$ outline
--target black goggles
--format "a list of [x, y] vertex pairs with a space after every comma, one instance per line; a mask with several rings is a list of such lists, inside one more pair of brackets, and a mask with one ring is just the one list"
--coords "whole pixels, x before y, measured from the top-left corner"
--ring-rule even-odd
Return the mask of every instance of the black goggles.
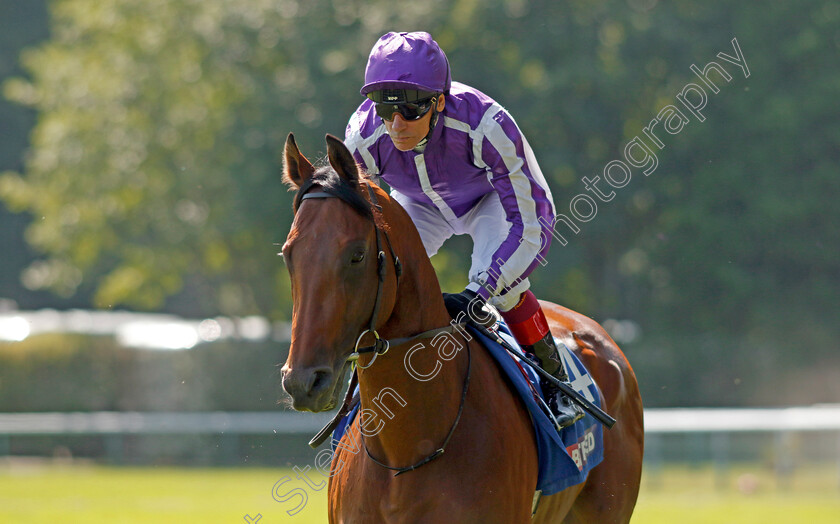
[[437, 95], [429, 98], [413, 102], [409, 102], [397, 104], [375, 103], [375, 109], [378, 116], [387, 121], [392, 121], [395, 113], [399, 113], [406, 121], [413, 121], [422, 118], [437, 102]]

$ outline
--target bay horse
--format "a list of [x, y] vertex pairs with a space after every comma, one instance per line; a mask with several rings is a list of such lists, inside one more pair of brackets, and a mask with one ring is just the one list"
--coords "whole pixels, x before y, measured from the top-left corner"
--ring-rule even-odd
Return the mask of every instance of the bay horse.
[[[603, 408], [619, 421], [604, 433], [605, 458], [582, 483], [542, 499], [532, 520], [531, 512], [538, 471], [534, 431], [528, 412], [512, 391], [490, 355], [477, 342], [454, 329], [447, 335], [460, 343], [444, 347], [433, 342], [450, 323], [436, 276], [413, 222], [397, 202], [364, 175], [341, 140], [327, 134], [328, 166], [316, 168], [301, 154], [291, 133], [286, 140], [283, 179], [296, 193], [294, 221], [282, 251], [290, 275], [293, 304], [291, 344], [281, 381], [296, 410], [319, 412], [335, 408], [352, 357], [357, 358], [361, 409], [332, 455], [328, 507], [330, 523], [500, 523], [629, 523], [638, 495], [643, 451], [643, 418], [641, 398], [633, 370], [615, 342], [596, 322], [563, 306], [542, 302], [553, 334], [577, 354], [601, 388]], [[374, 341], [373, 351], [360, 355], [359, 345], [362, 338]]]

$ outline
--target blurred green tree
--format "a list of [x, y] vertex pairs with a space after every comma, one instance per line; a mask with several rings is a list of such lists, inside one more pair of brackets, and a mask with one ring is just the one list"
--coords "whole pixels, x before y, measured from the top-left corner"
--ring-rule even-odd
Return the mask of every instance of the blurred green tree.
[[[52, 2], [52, 40], [22, 56], [30, 80], [6, 81], [5, 96], [37, 110], [39, 116], [24, 170], [0, 176], [0, 196], [10, 208], [35, 217], [27, 232], [28, 242], [46, 255], [27, 268], [27, 284], [69, 294], [88, 285], [99, 307], [121, 304], [202, 314], [288, 313], [288, 279], [274, 255], [291, 222], [289, 199], [277, 181], [284, 135], [294, 130], [304, 152], [323, 151], [323, 133], [340, 134], [357, 103], [367, 53], [377, 37], [389, 30], [429, 30], [448, 53], [455, 79], [474, 85], [510, 109], [530, 141], [553, 190], [558, 212], [567, 213], [571, 199], [586, 192], [582, 177], [595, 178], [638, 135], [656, 152], [660, 165], [647, 177], [635, 168], [631, 180], [562, 246], [555, 241], [546, 266], [531, 277], [538, 296], [568, 305], [598, 319], [632, 319], [642, 326], [642, 337], [629, 345], [646, 393], [661, 400], [660, 388], [670, 387], [667, 403], [729, 403], [741, 384], [776, 383], [802, 346], [817, 367], [835, 358], [840, 268], [836, 252], [840, 111], [834, 100], [840, 83], [840, 5], [830, 0], [785, 1], [761, 6], [723, 1], [666, 3], [653, 0], [550, 1], [546, 0], [438, 0], [409, 6], [385, 1], [327, 0], [127, 1], [62, 0]], [[642, 130], [690, 82], [700, 82], [688, 67], [716, 60], [733, 76], [708, 95], [704, 122], [693, 117], [679, 134], [667, 135], [656, 149]], [[447, 290], [463, 285], [468, 261], [465, 239], [455, 239], [434, 261]], [[737, 38], [752, 74], [748, 77], [716, 53], [733, 54], [731, 39]]]
[[[48, 256], [27, 269], [29, 284], [70, 295], [85, 281], [94, 282], [96, 307], [124, 304], [144, 309], [159, 308], [188, 284], [191, 314], [272, 312], [289, 301], [286, 280], [271, 243], [283, 240], [290, 220], [288, 201], [279, 182], [279, 151], [286, 133], [296, 130], [309, 151], [322, 144], [323, 127], [339, 134], [358, 99], [355, 88], [370, 44], [389, 24], [405, 24], [399, 13], [383, 16], [389, 3], [236, 1], [210, 3], [193, 0], [136, 2], [124, 1], [65, 0], [51, 3], [53, 37], [48, 43], [24, 53], [22, 60], [32, 80], [12, 79], [3, 86], [7, 98], [36, 109], [39, 116], [24, 174], [6, 173], [0, 179], [0, 194], [12, 211], [27, 211], [38, 218], [27, 229], [27, 241]], [[417, 21], [434, 8], [431, 4], [403, 16]]]
[[[18, 58], [21, 49], [45, 40], [48, 36], [48, 18], [45, 0], [33, 0], [28, 2], [0, 2], [0, 83], [7, 78], [22, 74]], [[20, 281], [20, 273], [31, 262], [35, 255], [23, 239], [22, 232], [30, 220], [25, 214], [13, 214], [0, 202], [0, 244], [2, 251], [0, 258], [0, 298], [12, 298], [23, 307], [30, 307], [45, 298], [55, 300], [54, 296], [43, 293], [38, 294], [26, 289]], [[28, 142], [28, 135], [35, 122], [35, 111], [0, 98], [0, 172], [11, 169], [18, 170], [22, 167], [22, 157]]]

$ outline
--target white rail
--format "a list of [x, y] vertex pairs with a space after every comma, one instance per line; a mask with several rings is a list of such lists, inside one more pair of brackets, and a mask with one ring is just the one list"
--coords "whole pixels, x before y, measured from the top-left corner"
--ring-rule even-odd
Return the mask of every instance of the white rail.
[[840, 431], [840, 404], [825, 404], [806, 407], [770, 408], [674, 408], [646, 409], [644, 419], [646, 433], [707, 433], [730, 432], [829, 431]]
[[[332, 414], [308, 414], [278, 411], [274, 412], [103, 412], [49, 413], [0, 413], [0, 435], [50, 435], [73, 434], [97, 435], [132, 434], [303, 434], [316, 432], [329, 420]], [[722, 408], [665, 408], [645, 410], [645, 432], [649, 434], [688, 433], [814, 431], [840, 431], [840, 404], [805, 407], [748, 409]]]
[[319, 415], [278, 411], [274, 412], [110, 412], [38, 413], [0, 413], [0, 435], [61, 435], [65, 434], [88, 435], [140, 434], [274, 434], [295, 434], [316, 432], [331, 418], [331, 414]]

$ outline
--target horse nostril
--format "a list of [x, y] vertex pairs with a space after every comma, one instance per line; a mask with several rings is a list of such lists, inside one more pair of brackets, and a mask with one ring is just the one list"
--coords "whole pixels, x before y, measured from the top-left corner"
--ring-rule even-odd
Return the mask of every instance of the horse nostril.
[[310, 388], [310, 394], [316, 394], [330, 385], [332, 376], [332, 370], [328, 369], [321, 369], [317, 370], [313, 373], [312, 382]]

